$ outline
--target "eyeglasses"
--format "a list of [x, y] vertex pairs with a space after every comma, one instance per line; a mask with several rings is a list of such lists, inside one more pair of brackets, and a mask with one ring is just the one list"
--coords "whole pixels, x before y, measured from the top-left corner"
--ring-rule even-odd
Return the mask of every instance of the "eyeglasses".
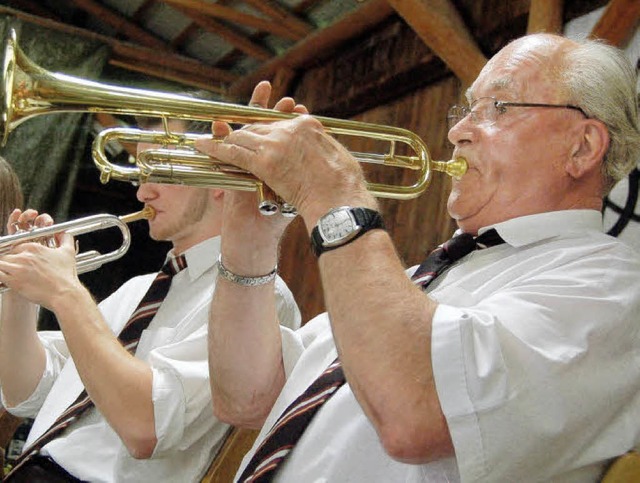
[[447, 125], [450, 130], [467, 116], [471, 116], [471, 122], [475, 124], [483, 123], [492, 124], [496, 122], [499, 116], [503, 114], [507, 111], [507, 107], [528, 107], [549, 108], [572, 109], [581, 112], [585, 117], [589, 117], [583, 109], [577, 106], [573, 105], [530, 103], [523, 103], [500, 101], [493, 97], [482, 97], [475, 100], [469, 107], [460, 105], [455, 105], [450, 108], [447, 115]]

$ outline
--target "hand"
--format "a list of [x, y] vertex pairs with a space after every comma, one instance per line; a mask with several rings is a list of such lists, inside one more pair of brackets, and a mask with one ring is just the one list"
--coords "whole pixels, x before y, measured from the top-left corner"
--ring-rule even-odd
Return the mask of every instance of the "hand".
[[213, 157], [248, 170], [271, 187], [285, 200], [295, 206], [304, 218], [309, 230], [313, 228], [318, 218], [334, 207], [348, 205], [376, 207], [375, 200], [367, 191], [360, 165], [343, 146], [325, 132], [320, 122], [306, 114], [293, 119], [266, 124], [256, 123], [230, 133], [222, 143], [197, 143], [197, 148]]
[[[56, 238], [58, 247], [49, 247], [37, 242], [25, 242], [13, 247], [10, 252], [0, 258], [0, 281], [11, 289], [9, 293], [14, 297], [19, 295], [34, 303], [41, 305], [52, 310], [57, 296], [81, 286], [76, 273], [75, 246], [73, 239], [70, 235], [62, 234]], [[15, 232], [17, 227], [33, 225], [38, 226], [47, 226], [54, 222], [48, 214], [39, 215], [35, 210], [27, 210], [23, 212], [15, 209], [9, 218], [10, 230]]]
[[[277, 262], [277, 247], [282, 234], [293, 218], [277, 215], [265, 216], [258, 211], [258, 201], [255, 193], [233, 190], [225, 191], [223, 215], [222, 238], [222, 250], [225, 264], [230, 270], [243, 275], [257, 275], [268, 273]], [[263, 80], [255, 88], [249, 105], [266, 108], [271, 94], [271, 85]], [[292, 98], [285, 97], [276, 103], [274, 109], [281, 112], [305, 114], [307, 110], [303, 105], [296, 105]], [[214, 135], [218, 138], [228, 136], [232, 131], [226, 123], [214, 122], [212, 129]], [[274, 201], [277, 195], [265, 186], [267, 196]], [[209, 143], [199, 148], [205, 152], [213, 143]]]

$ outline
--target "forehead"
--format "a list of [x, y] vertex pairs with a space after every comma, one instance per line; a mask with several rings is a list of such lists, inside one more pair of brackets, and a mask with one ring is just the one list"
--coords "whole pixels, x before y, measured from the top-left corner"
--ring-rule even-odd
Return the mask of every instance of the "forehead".
[[557, 60], [549, 50], [547, 46], [528, 42], [517, 42], [504, 48], [489, 61], [482, 70], [478, 77], [466, 93], [467, 99], [471, 102], [479, 97], [492, 96], [502, 100], [538, 102], [551, 102], [557, 100], [560, 96], [557, 79], [558, 65]]

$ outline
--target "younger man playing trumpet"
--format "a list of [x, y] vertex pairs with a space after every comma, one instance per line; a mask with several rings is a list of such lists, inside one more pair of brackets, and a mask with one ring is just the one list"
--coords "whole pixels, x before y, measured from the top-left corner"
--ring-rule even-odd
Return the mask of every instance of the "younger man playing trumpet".
[[[95, 406], [85, 412], [57, 437], [45, 445], [9, 477], [9, 481], [120, 481], [196, 481], [200, 479], [228, 429], [212, 415], [207, 359], [207, 314], [217, 273], [215, 263], [219, 249], [224, 192], [216, 189], [146, 183], [138, 188], [137, 199], [155, 210], [155, 217], [149, 221], [150, 236], [155, 240], [170, 240], [174, 246], [166, 258], [186, 257], [186, 268], [174, 275], [168, 292], [147, 328], [143, 330], [136, 350], [132, 355], [117, 338], [157, 274], [135, 277], [98, 306], [76, 276], [74, 243], [70, 236], [63, 234], [59, 248], [49, 248], [33, 243], [22, 244], [0, 259], [0, 281], [12, 288], [5, 296], [0, 327], [0, 380], [3, 403], [15, 415], [36, 417], [25, 451], [30, 453], [30, 447], [74, 401], [84, 388]], [[280, 320], [289, 327], [299, 326], [299, 313], [285, 284], [278, 278], [275, 289]], [[36, 304], [46, 307], [57, 315], [61, 331], [39, 333], [36, 329]], [[51, 218], [31, 210], [15, 210], [8, 223], [52, 224]], [[182, 127], [175, 121], [173, 129]]]

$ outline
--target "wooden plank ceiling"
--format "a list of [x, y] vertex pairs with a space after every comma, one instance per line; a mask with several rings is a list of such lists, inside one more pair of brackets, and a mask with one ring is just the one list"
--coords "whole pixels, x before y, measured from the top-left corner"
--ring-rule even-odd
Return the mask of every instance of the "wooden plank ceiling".
[[[110, 66], [212, 92], [224, 99], [245, 100], [255, 83], [264, 78], [272, 79], [280, 94], [286, 93], [297, 73], [315, 65], [393, 16], [401, 18], [410, 26], [433, 54], [441, 59], [446, 67], [466, 85], [474, 79], [486, 61], [488, 53], [475, 33], [484, 29], [469, 25], [473, 1], [435, 0], [109, 0], [5, 0], [0, 13], [14, 15], [24, 20], [73, 34], [101, 40], [111, 47]], [[640, 16], [640, 2], [636, 0], [593, 1], [585, 3], [608, 6], [591, 34], [623, 47], [637, 29]], [[525, 5], [523, 14], [528, 14], [527, 31], [558, 32], [566, 19], [565, 10], [570, 5], [583, 2], [564, 0], [532, 0], [528, 2], [514, 2], [510, 5]], [[493, 22], [492, 16], [484, 13], [481, 21]]]

